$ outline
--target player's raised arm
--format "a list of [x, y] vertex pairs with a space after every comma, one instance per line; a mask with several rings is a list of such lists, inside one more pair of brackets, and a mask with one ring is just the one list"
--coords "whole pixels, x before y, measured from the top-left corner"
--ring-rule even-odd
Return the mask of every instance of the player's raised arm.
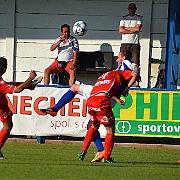
[[22, 91], [26, 88], [26, 85], [27, 87], [36, 76], [36, 72], [33, 70], [31, 70], [28, 78], [26, 81], [17, 86], [16, 87], [14, 91], [16, 93], [18, 93]]
[[122, 94], [123, 96], [127, 96], [129, 92], [130, 87], [133, 85], [136, 80], [137, 76], [137, 73], [136, 72], [132, 72], [132, 76], [130, 80], [124, 90]]

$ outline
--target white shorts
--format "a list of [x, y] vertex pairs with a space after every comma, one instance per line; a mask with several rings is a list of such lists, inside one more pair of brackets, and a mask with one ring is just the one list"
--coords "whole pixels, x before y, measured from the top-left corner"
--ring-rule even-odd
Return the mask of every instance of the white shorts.
[[90, 94], [94, 86], [90, 85], [80, 84], [80, 88], [79, 92], [80, 90], [80, 95], [84, 97], [82, 98], [86, 100], [90, 97]]
[[[79, 92], [80, 90], [80, 95], [84, 97], [82, 98], [86, 100], [90, 97], [90, 94], [94, 86], [90, 85], [80, 84], [80, 88]], [[111, 99], [111, 107], [113, 108], [116, 104], [117, 102], [113, 99]]]

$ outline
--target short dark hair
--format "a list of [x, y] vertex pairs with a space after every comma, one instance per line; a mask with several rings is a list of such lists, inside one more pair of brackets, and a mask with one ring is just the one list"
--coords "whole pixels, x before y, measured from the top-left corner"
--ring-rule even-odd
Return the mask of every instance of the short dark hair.
[[7, 59], [3, 57], [0, 57], [0, 72], [5, 68], [7, 68]]
[[70, 30], [70, 26], [67, 24], [63, 24], [61, 27], [61, 33], [63, 28], [68, 28], [69, 32]]
[[131, 3], [127, 6], [130, 7], [128, 6], [132, 5], [137, 8], [135, 3]]
[[132, 60], [132, 53], [128, 50], [121, 50], [123, 51], [119, 51], [121, 52], [121, 56], [125, 56], [127, 60]]

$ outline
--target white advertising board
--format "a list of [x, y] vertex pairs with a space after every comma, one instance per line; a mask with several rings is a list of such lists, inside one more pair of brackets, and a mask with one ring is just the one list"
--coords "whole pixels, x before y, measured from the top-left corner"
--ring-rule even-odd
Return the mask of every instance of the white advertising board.
[[[13, 113], [13, 128], [10, 135], [33, 135], [40, 136], [61, 135], [66, 136], [81, 137], [85, 136], [87, 129], [87, 124], [89, 120], [89, 116], [87, 111], [86, 102], [80, 95], [76, 95], [74, 99], [59, 110], [57, 116], [53, 117], [49, 115], [45, 115], [39, 110], [42, 108], [46, 108], [52, 106], [57, 103], [60, 98], [69, 88], [45, 87], [37, 87], [34, 91], [26, 90], [20, 93], [8, 94], [7, 97], [9, 101], [9, 106]], [[103, 137], [106, 133], [104, 127], [100, 127], [100, 132]], [[0, 123], [0, 127], [2, 127], [2, 123]]]

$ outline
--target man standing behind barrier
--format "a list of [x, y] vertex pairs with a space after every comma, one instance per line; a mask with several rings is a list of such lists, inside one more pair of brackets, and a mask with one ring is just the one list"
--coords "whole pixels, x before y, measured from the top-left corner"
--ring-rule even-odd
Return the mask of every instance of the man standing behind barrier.
[[[142, 25], [142, 17], [139, 15], [135, 14], [135, 13], [137, 9], [136, 5], [134, 3], [130, 3], [128, 7], [129, 14], [125, 16], [123, 16], [123, 18], [120, 22], [119, 29], [119, 33], [123, 34], [122, 35], [122, 41], [120, 49], [120, 51], [124, 50], [128, 50], [131, 51], [132, 55], [132, 58], [133, 62], [139, 66], [140, 66], [140, 48], [139, 37], [139, 33], [141, 29]], [[136, 81], [136, 87], [140, 87], [138, 81]]]
[[53, 74], [57, 74], [62, 71], [65, 70], [69, 73], [70, 76], [69, 83], [70, 86], [74, 84], [75, 80], [75, 73], [77, 60], [79, 48], [79, 46], [78, 42], [76, 38], [72, 36], [70, 36], [70, 26], [66, 24], [65, 24], [61, 26], [61, 31], [62, 35], [56, 39], [54, 43], [51, 45], [50, 50], [53, 51], [57, 48], [58, 48], [58, 55], [55, 60], [49, 67], [45, 69], [44, 74], [44, 83], [45, 85], [49, 84], [50, 80], [50, 75]]

